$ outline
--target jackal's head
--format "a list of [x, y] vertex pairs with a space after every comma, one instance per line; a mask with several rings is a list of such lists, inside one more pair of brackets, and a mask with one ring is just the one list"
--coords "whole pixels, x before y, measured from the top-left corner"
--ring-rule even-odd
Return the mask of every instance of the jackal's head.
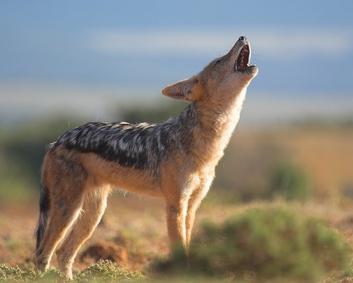
[[245, 37], [241, 36], [235, 44], [227, 54], [214, 60], [210, 63], [198, 74], [192, 77], [168, 86], [161, 91], [164, 95], [179, 99], [191, 101], [195, 101], [213, 98], [221, 98], [225, 96], [235, 96], [248, 86], [252, 79], [256, 76], [258, 71], [257, 67], [253, 65], [249, 65], [251, 52], [250, 45], [248, 41]]

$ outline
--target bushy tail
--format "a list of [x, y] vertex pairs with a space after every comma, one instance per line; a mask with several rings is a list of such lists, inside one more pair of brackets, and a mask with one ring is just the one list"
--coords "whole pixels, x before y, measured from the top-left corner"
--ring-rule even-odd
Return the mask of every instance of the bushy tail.
[[42, 185], [41, 184], [40, 191], [39, 212], [39, 216], [36, 233], [36, 253], [38, 256], [39, 250], [39, 248], [42, 241], [47, 224], [48, 217], [48, 213], [50, 208], [49, 197], [47, 188]]

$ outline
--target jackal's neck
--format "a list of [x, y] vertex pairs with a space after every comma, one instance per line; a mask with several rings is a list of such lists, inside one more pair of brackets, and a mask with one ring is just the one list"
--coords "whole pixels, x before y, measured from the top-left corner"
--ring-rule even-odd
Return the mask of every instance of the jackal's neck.
[[223, 152], [228, 143], [235, 128], [239, 120], [242, 107], [246, 94], [246, 87], [237, 95], [230, 95], [222, 99], [217, 98], [217, 96], [213, 96], [214, 100], [210, 99], [201, 101], [194, 103], [195, 115], [197, 121], [193, 130], [193, 136], [194, 140], [193, 143], [196, 151], [200, 150], [200, 153], [205, 153], [210, 154], [209, 158], [214, 158], [217, 162], [223, 154]]
[[246, 89], [243, 89], [238, 95], [230, 96], [220, 99], [215, 96], [214, 100], [210, 99], [204, 100], [196, 103], [196, 107], [197, 115], [200, 127], [212, 133], [216, 137], [219, 135], [223, 136], [227, 131], [233, 131], [235, 127], [239, 120], [240, 114], [242, 107], [246, 94]]

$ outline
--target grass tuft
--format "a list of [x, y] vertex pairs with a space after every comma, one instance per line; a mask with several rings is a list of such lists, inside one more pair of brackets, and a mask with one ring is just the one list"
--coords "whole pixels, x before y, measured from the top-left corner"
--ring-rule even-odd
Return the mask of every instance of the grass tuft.
[[[137, 281], [143, 279], [144, 277], [141, 273], [129, 271], [116, 265], [110, 261], [99, 261], [99, 262], [89, 267], [76, 275], [72, 282], [82, 283], [87, 282], [114, 282]], [[61, 282], [65, 281], [64, 275], [58, 271], [54, 269], [44, 272], [39, 272], [31, 265], [20, 267], [19, 266], [11, 267], [4, 264], [0, 264], [0, 282]]]
[[29, 265], [29, 266], [22, 267], [16, 266], [14, 267], [8, 266], [4, 264], [0, 264], [0, 282], [27, 282], [37, 280], [40, 278], [39, 274], [35, 269], [34, 267]]
[[135, 272], [129, 271], [125, 269], [114, 264], [112, 261], [102, 260], [89, 267], [78, 274], [75, 278], [75, 282], [112, 282], [130, 280], [139, 280], [145, 277], [139, 272]]

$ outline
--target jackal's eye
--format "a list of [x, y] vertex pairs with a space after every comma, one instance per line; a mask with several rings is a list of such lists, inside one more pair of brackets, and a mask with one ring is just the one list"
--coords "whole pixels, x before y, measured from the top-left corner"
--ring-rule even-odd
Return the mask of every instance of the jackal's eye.
[[219, 63], [223, 60], [219, 59], [215, 61], [215, 65], [219, 64]]

